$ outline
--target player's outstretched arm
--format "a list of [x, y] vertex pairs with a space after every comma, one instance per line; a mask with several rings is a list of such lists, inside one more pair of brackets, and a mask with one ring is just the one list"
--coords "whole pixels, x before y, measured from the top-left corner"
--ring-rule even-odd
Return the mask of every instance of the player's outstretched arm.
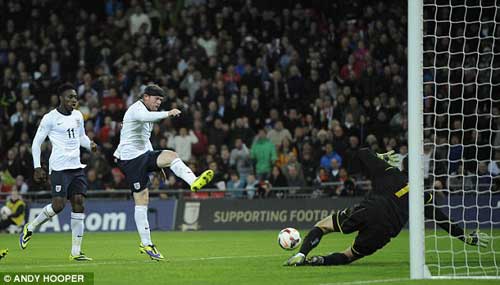
[[424, 211], [426, 219], [431, 219], [435, 221], [437, 225], [447, 232], [451, 235], [461, 240], [467, 244], [475, 246], [487, 247], [491, 238], [486, 234], [478, 231], [474, 231], [470, 234], [466, 235], [463, 229], [453, 221], [445, 214], [441, 210], [430, 203], [432, 200], [432, 196], [425, 206], [425, 211]]
[[180, 115], [181, 111], [177, 109], [173, 109], [169, 111], [149, 111], [137, 112], [133, 114], [133, 118], [131, 119], [137, 120], [143, 122], [153, 122], [158, 121], [164, 119], [168, 117], [175, 117]]
[[38, 128], [32, 144], [32, 154], [35, 171], [34, 174], [34, 180], [37, 182], [41, 182], [45, 181], [46, 177], [46, 173], [41, 167], [40, 157], [41, 155], [41, 146], [47, 137], [50, 130], [50, 123], [48, 117], [44, 116], [42, 119]]
[[470, 245], [484, 247], [482, 248], [488, 247], [489, 243], [490, 243], [491, 237], [485, 233], [481, 232], [479, 230], [475, 231], [474, 231], [463, 238], [464, 239], [460, 238], [461, 240]]
[[363, 171], [371, 180], [376, 177], [380, 177], [384, 172], [393, 166], [389, 165], [386, 161], [380, 158], [372, 151], [367, 148], [363, 148], [358, 151], [355, 159], [358, 159], [362, 165]]

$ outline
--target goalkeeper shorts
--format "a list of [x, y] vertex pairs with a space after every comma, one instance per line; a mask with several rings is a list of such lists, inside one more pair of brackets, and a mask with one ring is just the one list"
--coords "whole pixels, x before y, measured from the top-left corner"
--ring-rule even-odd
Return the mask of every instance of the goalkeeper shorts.
[[390, 228], [380, 220], [381, 218], [380, 212], [376, 209], [361, 204], [357, 204], [350, 208], [346, 208], [332, 215], [334, 230], [346, 234], [358, 231], [358, 233], [351, 247], [352, 251], [357, 257], [361, 257], [370, 255], [387, 244], [394, 235], [394, 230]]

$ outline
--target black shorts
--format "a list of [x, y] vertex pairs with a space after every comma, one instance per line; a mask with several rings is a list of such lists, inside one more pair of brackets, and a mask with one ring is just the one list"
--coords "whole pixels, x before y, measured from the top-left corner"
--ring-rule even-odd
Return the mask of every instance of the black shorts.
[[153, 171], [157, 171], [161, 169], [157, 166], [157, 159], [162, 151], [149, 151], [133, 159], [129, 160], [118, 160], [118, 165], [121, 170], [125, 174], [127, 182], [132, 192], [140, 192], [150, 186], [149, 173]]
[[370, 255], [387, 244], [394, 235], [393, 230], [386, 225], [382, 219], [385, 219], [378, 209], [361, 204], [339, 211], [332, 215], [334, 230], [347, 234], [358, 231], [358, 233], [351, 247], [352, 251], [357, 257], [361, 257]]
[[50, 176], [52, 196], [55, 197], [64, 197], [68, 199], [76, 194], [81, 194], [85, 196], [88, 188], [88, 184], [86, 176], [82, 168], [73, 169], [57, 171], [53, 170], [51, 171]]

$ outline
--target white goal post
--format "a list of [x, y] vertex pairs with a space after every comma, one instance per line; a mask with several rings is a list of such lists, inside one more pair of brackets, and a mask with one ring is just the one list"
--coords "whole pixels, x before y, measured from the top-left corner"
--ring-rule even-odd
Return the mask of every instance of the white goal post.
[[410, 241], [409, 245], [410, 257], [410, 278], [415, 279], [424, 279], [425, 258], [424, 221], [424, 206], [423, 161], [422, 162], [423, 153], [423, 76], [422, 72], [423, 68], [423, 0], [408, 0], [408, 133], [409, 159], [408, 163], [409, 171], [409, 184], [411, 191], [409, 191], [409, 215]]
[[[500, 157], [500, 0], [408, 0], [408, 134], [409, 156], [409, 225], [410, 279], [500, 279]], [[470, 246], [440, 229], [432, 219], [426, 219], [424, 215], [424, 191], [431, 191], [434, 197], [432, 204], [451, 218], [453, 223], [463, 227], [466, 235], [477, 230], [492, 238], [486, 247]]]

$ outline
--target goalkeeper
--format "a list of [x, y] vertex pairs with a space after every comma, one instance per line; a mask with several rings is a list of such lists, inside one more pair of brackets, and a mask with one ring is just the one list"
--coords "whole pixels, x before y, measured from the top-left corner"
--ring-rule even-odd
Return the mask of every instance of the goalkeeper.
[[[409, 209], [408, 194], [409, 188], [408, 184], [407, 159], [403, 160], [402, 172], [396, 166], [399, 162], [397, 155], [392, 152], [384, 154], [376, 154], [367, 149], [359, 150], [354, 159], [359, 160], [363, 172], [372, 181], [372, 189], [362, 202], [352, 207], [337, 211], [332, 215], [318, 222], [306, 237], [298, 253], [287, 260], [284, 265], [294, 266], [299, 265], [345, 265], [363, 257], [372, 254], [386, 245], [392, 238], [396, 237], [407, 222]], [[482, 233], [474, 232], [465, 236], [463, 229], [454, 223], [439, 209], [432, 205], [432, 195], [425, 192], [425, 217], [434, 219], [440, 227], [469, 245], [487, 247], [490, 238]], [[330, 254], [325, 256], [314, 256], [306, 260], [308, 253], [319, 244], [323, 235], [333, 232], [348, 234], [357, 231], [358, 233], [352, 245], [343, 252]]]

